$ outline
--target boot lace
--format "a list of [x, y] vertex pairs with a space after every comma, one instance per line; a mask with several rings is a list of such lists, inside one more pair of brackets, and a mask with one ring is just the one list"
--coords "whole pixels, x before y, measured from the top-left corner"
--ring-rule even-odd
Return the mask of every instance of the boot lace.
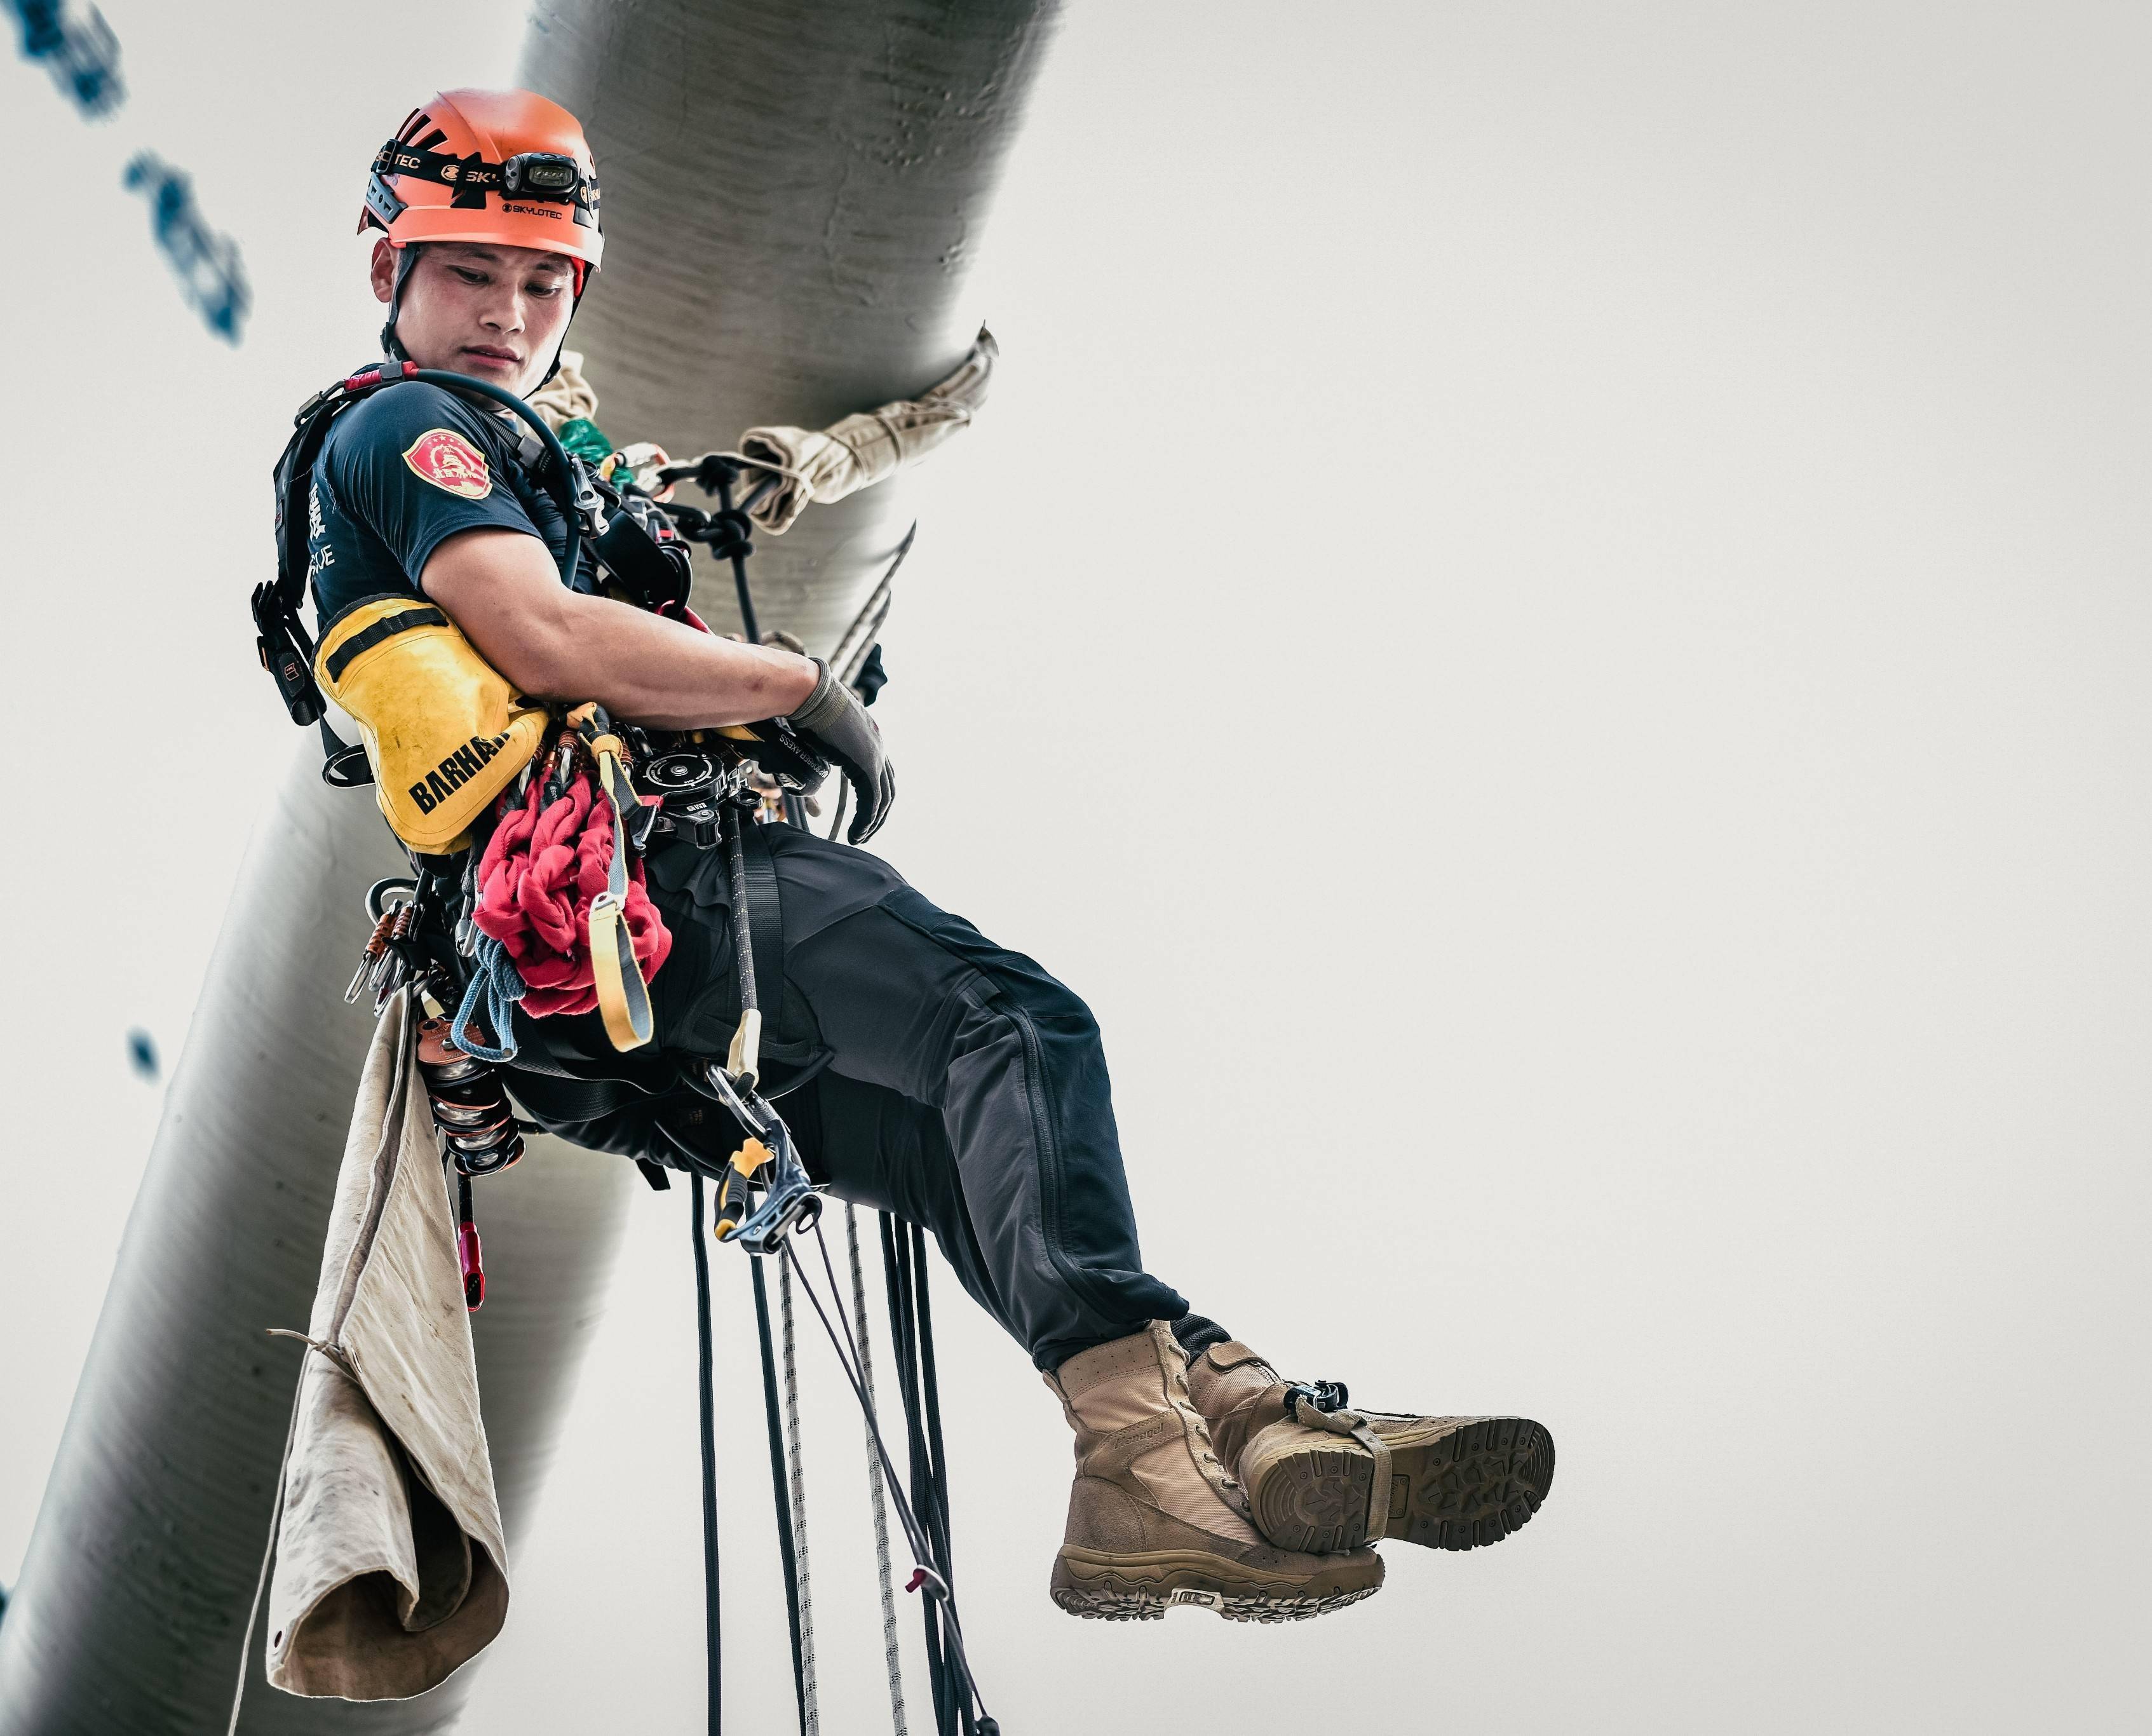
[[1228, 1502], [1246, 1516], [1246, 1503], [1242, 1486], [1215, 1452], [1207, 1421], [1193, 1403], [1183, 1368], [1175, 1368], [1170, 1374], [1174, 1405], [1194, 1432], [1200, 1463], [1210, 1468], [1205, 1475], [1223, 1495], [1239, 1498]]

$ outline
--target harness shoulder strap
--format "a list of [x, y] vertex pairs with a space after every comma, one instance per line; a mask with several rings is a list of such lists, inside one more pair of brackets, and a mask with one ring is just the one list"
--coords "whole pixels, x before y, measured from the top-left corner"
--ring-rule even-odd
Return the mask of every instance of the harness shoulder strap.
[[277, 569], [275, 580], [256, 586], [251, 601], [261, 662], [275, 682], [292, 721], [302, 727], [321, 722], [327, 709], [310, 668], [314, 647], [300, 618], [308, 572], [307, 497], [311, 491], [312, 471], [333, 419], [358, 398], [417, 371], [406, 364], [384, 363], [339, 380], [307, 400], [295, 415], [295, 429], [273, 470]]

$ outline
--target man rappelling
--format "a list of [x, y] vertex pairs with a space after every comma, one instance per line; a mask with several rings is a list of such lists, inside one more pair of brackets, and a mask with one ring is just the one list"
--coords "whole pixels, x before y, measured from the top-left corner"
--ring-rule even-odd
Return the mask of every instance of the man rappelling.
[[[1547, 1491], [1555, 1456], [1547, 1431], [1526, 1419], [1378, 1414], [1347, 1407], [1341, 1388], [1290, 1381], [1143, 1266], [1096, 1023], [1068, 987], [921, 896], [865, 845], [890, 811], [896, 779], [861, 691], [824, 659], [710, 633], [686, 607], [684, 521], [649, 470], [615, 454], [591, 470], [510, 412], [555, 375], [571, 319], [603, 257], [596, 165], [575, 117], [530, 93], [457, 90], [428, 99], [377, 156], [363, 207], [387, 358], [309, 404], [279, 477], [295, 573], [256, 607], [266, 661], [301, 721], [320, 715], [317, 683], [360, 728], [378, 801], [409, 851], [443, 938], [419, 967], [457, 1013], [444, 1055], [497, 1066], [525, 1114], [555, 1134], [657, 1170], [742, 1175], [740, 1127], [696, 1080], [717, 1069], [777, 1104], [814, 1189], [892, 1213], [931, 1232], [965, 1288], [1029, 1353], [1075, 1430], [1077, 1475], [1051, 1595], [1072, 1614], [1128, 1619], [1191, 1601], [1242, 1621], [1306, 1617], [1369, 1596], [1382, 1585], [1381, 1538], [1455, 1550], [1500, 1541], [1529, 1519]], [[699, 823], [708, 766], [757, 779], [769, 799], [730, 833]], [[806, 830], [797, 796], [825, 766], [850, 789], [849, 845]], [[317, 625], [309, 636], [287, 608], [303, 578]]]

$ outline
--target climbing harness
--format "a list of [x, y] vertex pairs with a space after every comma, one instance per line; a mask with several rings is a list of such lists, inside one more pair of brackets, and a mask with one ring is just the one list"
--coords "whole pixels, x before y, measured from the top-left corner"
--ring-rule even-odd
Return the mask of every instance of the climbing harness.
[[[391, 360], [348, 377], [307, 403], [277, 471], [279, 571], [252, 599], [260, 654], [294, 723], [322, 728], [325, 782], [348, 789], [369, 782], [414, 870], [368, 891], [372, 930], [345, 998], [372, 992], [377, 1013], [403, 987], [414, 987], [426, 1011], [418, 1056], [444, 1160], [455, 1173], [456, 1237], [467, 1307], [479, 1307], [486, 1288], [472, 1182], [512, 1166], [534, 1125], [515, 1115], [500, 1068], [518, 1055], [515, 1020], [597, 1011], [616, 1049], [641, 1048], [654, 1035], [647, 982], [665, 962], [672, 939], [645, 887], [642, 855], [654, 838], [724, 855], [741, 1017], [724, 1058], [675, 1069], [683, 1084], [723, 1109], [738, 1131], [738, 1150], [720, 1162], [657, 1125], [689, 1172], [696, 1276], [708, 1729], [721, 1729], [723, 1687], [708, 1235], [749, 1256], [796, 1705], [802, 1736], [820, 1729], [798, 1373], [797, 1302], [805, 1297], [863, 1414], [892, 1723], [906, 1736], [890, 1514], [913, 1559], [906, 1591], [920, 1592], [934, 1723], [940, 1736], [998, 1736], [967, 1660], [953, 1591], [948, 1498], [922, 1231], [881, 1215], [880, 1237], [896, 1383], [906, 1423], [906, 1462], [895, 1460], [878, 1414], [858, 1222], [845, 1208], [850, 1287], [840, 1283], [821, 1221], [823, 1203], [774, 1098], [812, 1074], [790, 1063], [765, 1080], [763, 1010], [782, 982], [781, 908], [763, 825], [808, 823], [808, 795], [827, 780], [830, 762], [784, 719], [681, 733], [622, 726], [590, 703], [566, 710], [525, 703], [438, 610], [417, 595], [367, 597], [325, 623], [317, 644], [298, 618], [307, 576], [303, 499], [330, 422], [369, 393], [415, 380], [500, 404], [537, 429], [520, 450], [560, 506], [568, 530], [562, 577], [573, 583], [587, 546], [605, 593], [708, 632], [688, 605], [692, 545], [728, 565], [746, 637], [764, 642], [747, 573], [756, 509], [787, 479], [765, 474], [734, 505], [742, 462], [719, 454], [685, 466], [572, 454], [526, 405], [485, 383]], [[912, 545], [908, 534], [831, 659], [840, 678], [871, 688], [881, 680], [875, 638], [889, 608], [890, 581]], [[325, 693], [360, 725], [361, 742], [348, 748], [327, 725]], [[715, 499], [713, 510], [668, 498], [687, 480]], [[774, 1319], [764, 1267], [777, 1261]]]
[[[511, 411], [534, 431], [520, 449], [541, 471], [567, 527], [561, 564], [564, 583], [576, 581], [586, 533], [605, 573], [632, 602], [685, 613], [688, 554], [652, 501], [599, 480], [522, 398], [481, 380], [387, 359], [339, 381], [300, 407], [292, 438], [276, 469], [279, 573], [252, 596], [259, 653], [295, 723], [319, 724], [327, 753], [322, 776], [338, 788], [373, 782], [380, 810], [415, 860], [464, 853], [504, 791], [516, 787], [528, 797], [526, 818], [496, 832], [485, 859], [488, 874], [506, 873], [520, 910], [476, 886], [485, 913], [505, 926], [492, 929], [464, 905], [538, 996], [518, 995], [500, 951], [462, 940], [487, 987], [474, 1000], [464, 971], [454, 971], [457, 1027], [477, 1058], [501, 1061], [515, 1053], [507, 1008], [520, 999], [531, 1014], [587, 1008], [550, 999], [553, 990], [592, 993], [612, 1043], [624, 1052], [647, 1043], [653, 1030], [647, 984], [670, 944], [629, 856], [646, 841], [653, 816], [633, 789], [628, 744], [596, 705], [568, 711], [556, 750], [587, 764], [588, 781], [569, 788], [569, 763], [532, 790], [528, 773], [555, 728], [548, 709], [524, 702], [439, 610], [414, 594], [363, 597], [326, 622], [316, 646], [298, 617], [307, 581], [306, 522], [299, 505], [332, 419], [371, 393], [415, 380]], [[529, 874], [501, 859], [516, 842], [591, 819], [573, 845], [574, 885], [562, 881], [570, 859], [531, 851]], [[360, 724], [361, 744], [348, 749], [327, 726], [323, 690]], [[497, 1045], [476, 1038], [471, 1021], [481, 999], [494, 1016]], [[547, 911], [572, 918], [573, 933], [548, 928]]]

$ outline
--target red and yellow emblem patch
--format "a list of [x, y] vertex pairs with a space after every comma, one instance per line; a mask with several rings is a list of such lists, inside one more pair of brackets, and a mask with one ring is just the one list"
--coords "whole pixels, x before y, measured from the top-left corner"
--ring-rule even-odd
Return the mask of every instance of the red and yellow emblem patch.
[[464, 437], [445, 428], [426, 431], [401, 455], [408, 467], [423, 480], [450, 493], [472, 500], [488, 496], [493, 485], [485, 456]]

